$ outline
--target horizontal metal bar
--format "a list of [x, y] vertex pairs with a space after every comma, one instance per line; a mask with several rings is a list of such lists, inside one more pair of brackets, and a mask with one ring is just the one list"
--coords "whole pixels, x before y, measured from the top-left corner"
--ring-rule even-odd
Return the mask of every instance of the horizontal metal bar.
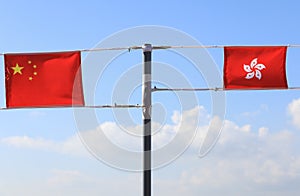
[[138, 104], [134, 105], [120, 105], [117, 104], [113, 105], [104, 105], [86, 106], [62, 106], [44, 107], [23, 107], [5, 108], [0, 108], [0, 110], [10, 110], [27, 109], [47, 109], [64, 108], [71, 108], [69, 109], [76, 108], [80, 108], [97, 109], [114, 108], [144, 108], [144, 106]]
[[226, 89], [221, 87], [209, 88], [162, 88], [154, 87], [153, 89], [152, 87], [152, 92], [161, 91], [241, 91], [262, 90], [300, 90], [300, 87], [296, 87], [282, 88], [249, 88], [231, 89]]
[[[172, 49], [191, 49], [196, 48], [223, 48], [229, 46], [236, 46], [234, 45], [194, 45], [170, 46], [172, 45], [167, 46], [161, 45], [163, 46], [153, 46], [152, 48], [153, 50]], [[127, 51], [142, 49], [144, 48], [141, 46], [130, 46], [128, 47], [120, 47], [102, 48], [97, 48], [73, 50], [72, 51], [91, 52], [103, 51], [122, 50], [129, 50]], [[282, 45], [280, 46], [284, 46], [296, 48], [300, 47], [300, 44], [285, 44], [287, 45]], [[0, 53], [0, 56], [2, 56], [6, 53]], [[252, 46], [250, 45], [244, 45], [247, 46]], [[276, 46], [278, 45], [273, 45]], [[70, 51], [72, 50], [67, 50]], [[241, 46], [240, 44], [239, 46]], [[256, 44], [255, 46], [257, 46]], [[262, 44], [261, 46], [263, 46]]]

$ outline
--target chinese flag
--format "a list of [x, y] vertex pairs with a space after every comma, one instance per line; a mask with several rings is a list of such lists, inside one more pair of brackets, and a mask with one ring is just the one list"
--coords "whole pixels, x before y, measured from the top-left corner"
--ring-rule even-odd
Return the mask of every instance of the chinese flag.
[[287, 82], [285, 69], [286, 61], [286, 57], [287, 47], [283, 46], [252, 46], [250, 47], [246, 46], [244, 47], [237, 46], [233, 47], [224, 47], [224, 85], [225, 89], [262, 89], [277, 88], [282, 89], [288, 87]]
[[6, 90], [6, 104], [7, 108], [26, 107], [44, 107], [67, 106], [80, 106], [84, 105], [84, 100], [80, 65], [81, 63], [80, 51], [74, 52], [39, 53], [23, 54], [4, 54], [5, 64], [5, 72], [6, 78], [5, 82]]

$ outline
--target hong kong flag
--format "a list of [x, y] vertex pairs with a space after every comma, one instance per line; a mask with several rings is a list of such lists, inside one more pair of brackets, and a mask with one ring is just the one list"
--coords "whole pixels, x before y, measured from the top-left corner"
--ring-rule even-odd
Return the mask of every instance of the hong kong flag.
[[286, 76], [286, 58], [287, 46], [244, 46], [246, 47], [238, 46], [231, 47], [224, 47], [224, 88], [228, 89], [281, 89], [288, 88]]

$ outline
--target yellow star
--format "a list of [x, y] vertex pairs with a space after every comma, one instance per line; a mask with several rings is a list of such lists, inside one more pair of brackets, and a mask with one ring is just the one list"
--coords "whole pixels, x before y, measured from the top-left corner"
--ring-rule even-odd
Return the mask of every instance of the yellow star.
[[22, 74], [21, 70], [25, 67], [20, 67], [18, 64], [18, 62], [15, 67], [12, 67], [10, 68], [14, 70], [13, 76], [14, 75], [18, 73], [21, 75]]

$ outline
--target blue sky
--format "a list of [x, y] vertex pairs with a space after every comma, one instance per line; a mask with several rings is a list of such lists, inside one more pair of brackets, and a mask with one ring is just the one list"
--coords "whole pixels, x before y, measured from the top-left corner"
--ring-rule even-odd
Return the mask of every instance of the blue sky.
[[[177, 96], [186, 95], [163, 92], [153, 94], [154, 116], [153, 130], [159, 132], [154, 137], [154, 145], [156, 149], [166, 146], [182, 131], [188, 135], [196, 129], [197, 134], [188, 150], [171, 163], [153, 171], [153, 191], [155, 195], [220, 195], [226, 193], [233, 195], [299, 195], [300, 169], [299, 136], [300, 126], [300, 91], [283, 90], [285, 91], [240, 91], [226, 92], [226, 113], [223, 123], [213, 117], [210, 92], [196, 92], [197, 104], [183, 108]], [[0, 1], [1, 8], [0, 52], [37, 52], [87, 49], [100, 45], [118, 32], [145, 25], [164, 26], [178, 30], [193, 38], [204, 45], [277, 45], [300, 44], [300, 29], [298, 23], [300, 17], [299, 2], [294, 0], [280, 1], [239, 1], [235, 0], [221, 1], [123, 1], [38, 1]], [[126, 171], [114, 168], [100, 161], [89, 153], [79, 136], [90, 138], [100, 128], [113, 143], [129, 150], [140, 150], [140, 141], [138, 137], [133, 138], [126, 136], [124, 130], [139, 133], [141, 120], [141, 109], [130, 109], [132, 124], [122, 122], [126, 115], [120, 110], [96, 110], [98, 126], [86, 132], [79, 132], [73, 109], [54, 109], [36, 109], [6, 110], [0, 111], [0, 157], [0, 195], [8, 196], [31, 195], [119, 195], [121, 190], [123, 195], [141, 195], [141, 173]], [[119, 99], [124, 100], [114, 90], [128, 79], [128, 84], [141, 81], [141, 76], [137, 74], [141, 70], [142, 52], [138, 50], [129, 53], [125, 51], [108, 65], [98, 81], [95, 91], [95, 104], [112, 104]], [[174, 68], [194, 87], [207, 87], [204, 76], [194, 70], [192, 63], [185, 58], [171, 51], [154, 51], [152, 60], [169, 65], [164, 68]], [[288, 48], [287, 61], [287, 74], [289, 86], [300, 87], [299, 72], [300, 48]], [[209, 127], [221, 123], [223, 127], [220, 137], [213, 149], [203, 159], [198, 156], [199, 148]], [[207, 49], [221, 75], [223, 67], [223, 49]], [[0, 106], [5, 107], [5, 97], [3, 73], [3, 56], [0, 56], [1, 65], [0, 70]], [[88, 53], [83, 53], [83, 76], [86, 83], [90, 78], [86, 68], [97, 68], [98, 64], [90, 65], [87, 59]], [[128, 100], [131, 104], [140, 104], [141, 86], [136, 86]], [[165, 66], [153, 66], [154, 77], [164, 73], [157, 69]], [[98, 55], [99, 62], [111, 53], [104, 52]], [[100, 138], [98, 145], [101, 150], [105, 148]], [[163, 40], [168, 38], [163, 35], [156, 35]], [[140, 34], [137, 39], [148, 39]], [[174, 79], [174, 86], [181, 80]], [[193, 120], [200, 118], [198, 125]], [[126, 39], [119, 42], [126, 43]]]

